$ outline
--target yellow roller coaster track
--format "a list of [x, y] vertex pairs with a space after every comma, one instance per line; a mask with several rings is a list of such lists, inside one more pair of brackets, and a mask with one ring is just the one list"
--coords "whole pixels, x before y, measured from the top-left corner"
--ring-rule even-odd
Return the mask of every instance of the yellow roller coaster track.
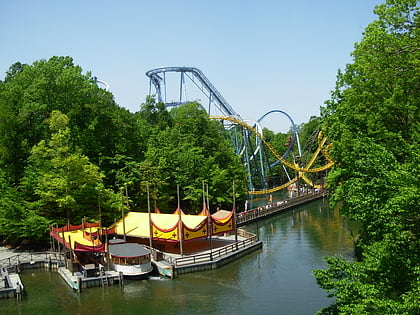
[[[226, 120], [232, 122], [241, 126], [250, 131], [260, 138], [264, 144], [281, 163], [290, 168], [298, 172], [298, 175], [283, 185], [266, 190], [250, 191], [247, 193], [255, 195], [270, 193], [283, 189], [297, 181], [300, 178], [304, 179], [309, 185], [313, 186], [312, 182], [305, 176], [305, 173], [315, 173], [323, 171], [330, 168], [334, 163], [331, 159], [328, 154], [329, 149], [331, 148], [332, 144], [325, 145], [327, 138], [323, 136], [322, 131], [318, 135], [318, 148], [314, 153], [312, 157], [305, 167], [301, 168], [298, 164], [294, 163], [293, 164], [282, 158], [280, 154], [274, 149], [270, 143], [266, 141], [262, 134], [261, 134], [254, 128], [250, 126], [244, 122], [235, 118], [226, 116], [211, 116], [208, 118], [219, 120]], [[313, 168], [309, 168], [312, 166], [319, 154], [320, 152], [325, 157], [328, 162], [327, 164], [321, 167]]]

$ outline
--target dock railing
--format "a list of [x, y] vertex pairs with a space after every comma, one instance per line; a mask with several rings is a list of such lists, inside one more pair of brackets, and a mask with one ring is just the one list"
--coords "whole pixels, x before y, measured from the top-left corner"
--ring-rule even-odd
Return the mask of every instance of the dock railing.
[[208, 252], [200, 254], [181, 257], [173, 257], [166, 255], [170, 257], [165, 257], [165, 259], [169, 259], [169, 262], [175, 266], [182, 266], [200, 263], [210, 262], [226, 256], [233, 253], [238, 250], [246, 248], [258, 241], [258, 239], [256, 235], [245, 231], [238, 228], [238, 236], [244, 237], [245, 239], [233, 243], [219, 248], [216, 248]]
[[48, 251], [43, 252], [34, 252], [22, 253], [14, 255], [4, 259], [0, 260], [0, 269], [10, 271], [19, 272], [20, 268], [23, 264], [27, 264], [32, 265], [38, 263], [54, 263], [60, 265], [64, 265], [65, 259], [63, 255], [56, 252]]
[[320, 191], [307, 192], [296, 197], [281, 201], [262, 207], [258, 207], [247, 211], [241, 212], [236, 215], [236, 221], [238, 226], [247, 224], [258, 220], [264, 217], [276, 214], [304, 203], [321, 198], [325, 195], [325, 191], [322, 190]]

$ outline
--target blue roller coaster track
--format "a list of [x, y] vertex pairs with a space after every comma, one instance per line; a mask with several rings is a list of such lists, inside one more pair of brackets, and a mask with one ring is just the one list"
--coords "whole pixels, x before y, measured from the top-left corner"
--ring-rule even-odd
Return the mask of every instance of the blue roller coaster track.
[[[201, 70], [191, 67], [164, 67], [151, 70], [146, 73], [150, 80], [150, 87], [153, 83], [156, 91], [158, 101], [166, 104], [166, 106], [177, 106], [185, 103], [187, 101], [183, 101], [183, 87], [185, 84], [185, 77], [188, 77], [209, 100], [209, 105], [214, 105], [218, 108], [220, 112], [227, 116], [240, 117], [233, 109], [221, 94], [208, 79]], [[166, 83], [166, 72], [178, 72], [182, 75], [180, 77], [179, 102], [167, 102], [166, 99], [165, 87]]]
[[[200, 69], [192, 67], [164, 67], [146, 71], [146, 75], [149, 79], [149, 95], [156, 95], [158, 102], [164, 103], [167, 107], [176, 106], [194, 101], [187, 99], [186, 86], [186, 79], [189, 79], [208, 100], [208, 106], [207, 111], [209, 115], [218, 115], [229, 119], [220, 119], [224, 126], [234, 146], [236, 153], [240, 155], [246, 167], [248, 174], [248, 187], [249, 191], [262, 190], [267, 190], [271, 188], [268, 179], [271, 175], [271, 168], [285, 159], [292, 151], [294, 145], [297, 144], [299, 155], [301, 155], [301, 150], [296, 126], [292, 119], [286, 112], [279, 110], [272, 110], [263, 115], [257, 120], [253, 124], [252, 128], [244, 128], [245, 121], [240, 116], [231, 106]], [[277, 161], [269, 163], [268, 159], [269, 153], [263, 137], [261, 123], [263, 119], [273, 113], [279, 113], [284, 115], [289, 119], [291, 126], [291, 141], [290, 145]], [[168, 101], [167, 89], [169, 73], [179, 73], [179, 87], [177, 96], [171, 95], [171, 101]], [[262, 135], [256, 137], [255, 133]], [[154, 93], [152, 93], [152, 87], [154, 87]], [[283, 167], [287, 173], [283, 162]]]

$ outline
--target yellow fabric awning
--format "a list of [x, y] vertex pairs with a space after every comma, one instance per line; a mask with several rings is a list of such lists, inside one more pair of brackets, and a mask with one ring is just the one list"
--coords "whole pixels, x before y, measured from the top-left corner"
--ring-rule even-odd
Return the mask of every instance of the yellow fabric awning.
[[[114, 224], [117, 234], [124, 234], [124, 225], [125, 227], [125, 234], [128, 236], [146, 238], [150, 237], [150, 231], [149, 214], [142, 212], [128, 212], [123, 220], [121, 219]], [[178, 230], [179, 214], [171, 214], [153, 213], [150, 215], [153, 226], [153, 237], [155, 238], [173, 240], [179, 240], [179, 236], [180, 234]], [[202, 237], [207, 237], [206, 223], [209, 217], [201, 215], [188, 215], [182, 214], [181, 217], [183, 228], [189, 231], [184, 231], [184, 239], [190, 239]], [[220, 231], [220, 225], [226, 223], [231, 223], [231, 212], [225, 211], [219, 214], [212, 221], [217, 218], [218, 228]], [[230, 227], [222, 230], [231, 230], [231, 224]]]
[[84, 230], [80, 229], [81, 230], [68, 231], [61, 233], [57, 234], [62, 238], [64, 233], [64, 238], [65, 242], [69, 242], [69, 236], [70, 238], [71, 243], [71, 248], [74, 249], [75, 247], [75, 242], [76, 242], [82, 245], [89, 246], [95, 246], [100, 244], [100, 242], [98, 238], [94, 239], [89, 239], [83, 236], [85, 232], [90, 233], [94, 233], [96, 232], [100, 229], [96, 227], [95, 228], [87, 229]]

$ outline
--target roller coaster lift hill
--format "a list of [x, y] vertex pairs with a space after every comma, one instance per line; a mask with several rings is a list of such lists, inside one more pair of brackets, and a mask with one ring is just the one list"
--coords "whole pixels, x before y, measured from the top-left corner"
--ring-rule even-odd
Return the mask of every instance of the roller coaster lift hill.
[[[328, 154], [331, 144], [327, 144], [327, 139], [320, 131], [317, 136], [317, 148], [308, 161], [303, 161], [297, 128], [292, 118], [284, 111], [277, 109], [267, 112], [254, 122], [250, 124], [239, 115], [230, 105], [204, 74], [201, 70], [191, 67], [164, 67], [147, 71], [146, 75], [149, 79], [149, 95], [155, 94], [158, 101], [164, 103], [167, 107], [178, 106], [195, 100], [187, 100], [187, 93], [192, 89], [204, 96], [208, 102], [207, 107], [209, 118], [219, 120], [223, 125], [233, 144], [236, 154], [240, 155], [247, 171], [248, 181], [248, 194], [253, 195], [269, 194], [288, 187], [301, 179], [305, 181], [307, 185], [314, 187], [313, 183], [305, 174], [310, 173], [319, 173], [328, 169], [334, 164]], [[286, 117], [290, 123], [291, 133], [284, 154], [279, 154], [274, 148], [264, 137], [263, 133], [262, 120], [272, 114], [280, 114]], [[281, 183], [271, 181], [272, 175], [272, 168], [281, 163], [286, 176], [287, 180]], [[311, 168], [315, 162], [322, 155], [326, 163], [320, 167]], [[287, 168], [293, 170], [294, 177], [290, 178]], [[298, 156], [293, 156], [293, 150], [297, 147]], [[169, 93], [170, 88], [177, 92]], [[167, 100], [171, 97], [171, 102]]]

